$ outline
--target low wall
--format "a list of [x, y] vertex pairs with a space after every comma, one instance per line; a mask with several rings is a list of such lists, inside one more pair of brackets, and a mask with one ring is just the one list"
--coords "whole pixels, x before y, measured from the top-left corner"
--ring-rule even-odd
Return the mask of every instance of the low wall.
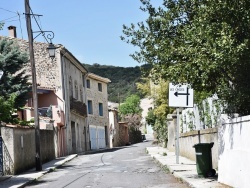
[[[218, 129], [216, 126], [215, 128], [211, 128], [198, 131], [199, 130], [184, 133], [180, 133], [179, 140], [179, 146], [180, 156], [183, 156], [190, 159], [194, 161], [196, 161], [195, 148], [192, 147], [200, 141], [200, 143], [209, 143], [214, 142], [214, 144], [211, 151], [212, 153], [212, 164], [214, 169], [218, 169]], [[176, 130], [177, 119], [177, 114], [168, 114], [167, 118], [168, 126], [168, 142], [167, 147], [169, 151], [175, 152]]]
[[[31, 128], [5, 127], [1, 127], [1, 134], [3, 139], [4, 145], [4, 152], [3, 150], [4, 158], [4, 163], [9, 164], [8, 169], [4, 174], [17, 174], [22, 172], [28, 169], [35, 167], [35, 130]], [[53, 131], [47, 130], [40, 130], [40, 139], [41, 143], [40, 147], [41, 151], [41, 159], [42, 163], [55, 159], [54, 136]]]
[[213, 168], [216, 169], [218, 168], [218, 129], [216, 128], [212, 128], [208, 129], [200, 130], [200, 135], [198, 131], [193, 131], [185, 133], [180, 134], [179, 143], [180, 151], [180, 155], [188, 158], [195, 161], [196, 159], [195, 150], [196, 149], [192, 147], [199, 142], [199, 136], [200, 138], [200, 143], [209, 143], [214, 142], [214, 144], [212, 148], [212, 156]]
[[175, 135], [176, 129], [175, 131], [176, 119], [176, 114], [168, 114], [167, 118], [168, 128], [168, 141], [167, 146], [168, 150], [173, 152], [174, 150], [175, 152]]
[[218, 181], [233, 187], [248, 188], [249, 186], [250, 162], [249, 164], [250, 152], [250, 135], [249, 137], [250, 129], [250, 116], [246, 116], [228, 120], [222, 124], [219, 128], [218, 132], [219, 142], [219, 157], [218, 164], [219, 172]]

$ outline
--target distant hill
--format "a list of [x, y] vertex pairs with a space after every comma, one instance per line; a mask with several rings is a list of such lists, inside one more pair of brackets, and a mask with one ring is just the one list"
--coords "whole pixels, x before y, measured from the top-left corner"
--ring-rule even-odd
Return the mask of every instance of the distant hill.
[[91, 65], [87, 64], [83, 64], [88, 70], [88, 71], [103, 77], [108, 78], [112, 81], [108, 85], [108, 100], [112, 102], [123, 102], [126, 98], [128, 96], [132, 94], [136, 94], [140, 95], [136, 87], [136, 82], [139, 82], [140, 79], [142, 74], [141, 69], [142, 68], [138, 66], [134, 67], [126, 67], [128, 68], [122, 67], [111, 66], [105, 65], [95, 64]]

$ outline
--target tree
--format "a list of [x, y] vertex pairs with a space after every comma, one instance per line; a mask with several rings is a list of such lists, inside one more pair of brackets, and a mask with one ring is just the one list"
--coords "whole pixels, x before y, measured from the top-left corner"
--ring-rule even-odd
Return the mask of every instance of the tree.
[[2, 30], [2, 29], [4, 25], [5, 24], [0, 22], [0, 30]]
[[176, 83], [190, 83], [195, 90], [201, 92], [203, 97], [207, 97], [216, 93], [219, 98], [224, 104], [225, 110], [229, 113], [239, 112], [242, 116], [250, 113], [250, 84], [250, 76], [249, 72], [250, 68], [250, 18], [250, 2], [246, 0], [233, 1], [227, 0], [223, 1], [209, 0], [163, 0], [163, 6], [157, 8], [153, 7], [149, 0], [141, 0], [143, 6], [141, 10], [146, 12], [150, 15], [147, 20], [136, 25], [124, 26], [122, 39], [131, 44], [139, 47], [139, 51], [135, 52], [132, 57], [139, 62], [151, 64], [153, 67], [151, 74], [155, 80], [161, 78]]
[[141, 114], [142, 110], [140, 106], [140, 97], [137, 95], [132, 95], [128, 97], [127, 97], [125, 101], [126, 102], [120, 105], [119, 110], [120, 114], [124, 115], [133, 114]]
[[[22, 107], [26, 104], [26, 101], [29, 97], [28, 93], [31, 91], [31, 86], [28, 82], [29, 76], [25, 72], [24, 67], [28, 61], [28, 55], [20, 51], [18, 46], [12, 41], [3, 38], [0, 42], [0, 68], [3, 72], [3, 76], [0, 80], [0, 95], [1, 101], [6, 101], [6, 104], [0, 110], [0, 114], [6, 114], [6, 109], [13, 108], [10, 110], [11, 112], [15, 109], [18, 109]], [[3, 119], [3, 115], [0, 116], [0, 121], [9, 121], [8, 124], [11, 120], [8, 118]]]

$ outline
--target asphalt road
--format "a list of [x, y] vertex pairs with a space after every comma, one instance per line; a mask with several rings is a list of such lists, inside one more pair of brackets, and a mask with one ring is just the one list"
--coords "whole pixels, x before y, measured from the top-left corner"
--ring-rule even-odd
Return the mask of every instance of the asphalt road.
[[146, 152], [145, 148], [148, 146], [152, 146], [150, 141], [115, 149], [106, 152], [86, 155], [81, 155], [52, 172], [45, 175], [34, 183], [27, 186], [30, 187], [62, 188], [178, 188], [186, 188], [188, 186], [178, 181], [173, 175], [169, 174], [158, 166], [150, 156]]

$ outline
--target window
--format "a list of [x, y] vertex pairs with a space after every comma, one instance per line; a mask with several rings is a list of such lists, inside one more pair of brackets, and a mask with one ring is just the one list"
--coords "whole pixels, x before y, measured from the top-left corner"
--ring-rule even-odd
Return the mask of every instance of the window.
[[70, 75], [69, 81], [69, 85], [70, 93], [70, 97], [73, 97], [73, 88], [72, 79]]
[[102, 92], [102, 84], [100, 83], [98, 83], [98, 91]]
[[88, 114], [93, 114], [92, 100], [88, 100]]
[[83, 101], [83, 93], [81, 88], [80, 91], [80, 101]]
[[83, 74], [82, 76], [82, 82], [84, 88], [85, 86], [85, 79]]
[[87, 88], [90, 88], [90, 81], [91, 80], [87, 79]]
[[103, 116], [103, 103], [99, 103], [99, 115], [102, 116]]
[[78, 86], [76, 80], [74, 84], [75, 84], [75, 99], [79, 100], [78, 99]]

